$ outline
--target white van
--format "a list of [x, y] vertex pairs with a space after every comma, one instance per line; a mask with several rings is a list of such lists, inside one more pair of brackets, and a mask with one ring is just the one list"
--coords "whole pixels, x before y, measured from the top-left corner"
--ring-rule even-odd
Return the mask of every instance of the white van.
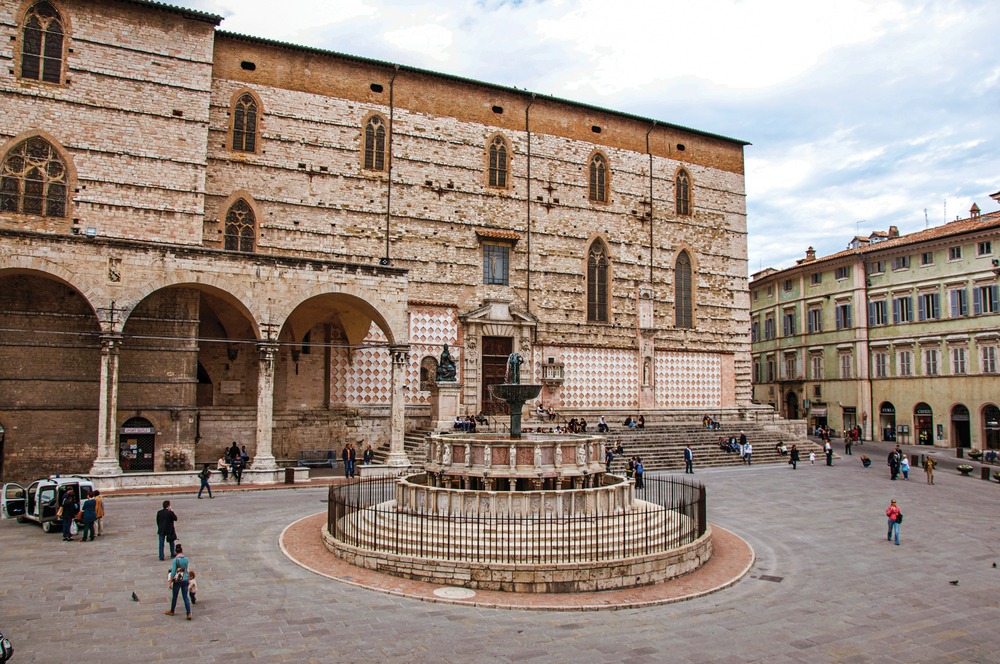
[[50, 477], [32, 482], [26, 490], [18, 483], [7, 483], [3, 485], [3, 495], [0, 510], [3, 518], [16, 518], [19, 524], [29, 520], [40, 523], [45, 533], [61, 529], [61, 520], [56, 516], [64, 491], [73, 490], [82, 506], [83, 496], [95, 490], [93, 483], [88, 479], [70, 476], [66, 477]]

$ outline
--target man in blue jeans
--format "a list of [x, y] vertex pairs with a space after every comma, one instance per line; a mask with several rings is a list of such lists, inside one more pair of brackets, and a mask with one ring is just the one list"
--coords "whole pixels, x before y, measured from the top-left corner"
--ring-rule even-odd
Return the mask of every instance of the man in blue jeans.
[[163, 508], [156, 513], [156, 520], [159, 544], [159, 560], [164, 561], [164, 541], [168, 541], [171, 559], [175, 556], [175, 542], [177, 538], [176, 532], [174, 524], [177, 520], [177, 517], [170, 507], [170, 500], [165, 500], [162, 504]]

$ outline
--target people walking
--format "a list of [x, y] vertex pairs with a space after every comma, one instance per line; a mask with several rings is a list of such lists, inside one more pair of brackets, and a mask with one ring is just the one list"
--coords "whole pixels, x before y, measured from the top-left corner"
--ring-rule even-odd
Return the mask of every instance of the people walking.
[[688, 474], [693, 474], [693, 453], [692, 449], [689, 444], [684, 447], [685, 473]]
[[[751, 465], [752, 461], [752, 455], [753, 451], [752, 444], [748, 442], [746, 442], [743, 447], [743, 451], [744, 459], [747, 465]], [[741, 438], [745, 439], [745, 436], [741, 436]]]
[[81, 542], [87, 542], [89, 532], [89, 540], [94, 542], [95, 536], [95, 529], [94, 525], [97, 519], [96, 502], [92, 495], [87, 495], [82, 505], [81, 512], [82, 513], [81, 520], [82, 527], [81, 534]]
[[213, 498], [212, 491], [209, 482], [211, 471], [209, 467], [209, 464], [205, 463], [198, 476], [201, 482], [197, 498], [201, 499], [203, 491], [207, 489], [210, 498]]
[[810, 464], [813, 465], [815, 464], [815, 458], [816, 458], [814, 450], [810, 450], [809, 456]]
[[172, 562], [170, 575], [171, 575], [170, 585], [172, 590], [172, 597], [170, 609], [164, 613], [171, 616], [175, 615], [175, 611], [177, 603], [178, 593], [182, 595], [186, 611], [187, 620], [192, 620], [189, 592], [189, 559], [184, 555], [182, 545], [177, 545], [176, 550], [176, 554]]
[[934, 470], [936, 463], [933, 459], [928, 456], [925, 456], [924, 461], [924, 468], [926, 475], [927, 480], [927, 484], [932, 485], [934, 484]]
[[797, 467], [797, 463], [799, 462], [800, 454], [796, 444], [793, 445], [790, 451], [789, 460], [789, 464], [792, 465], [794, 471]]
[[170, 507], [170, 500], [165, 500], [162, 504], [162, 509], [157, 512], [156, 517], [157, 530], [159, 545], [159, 560], [164, 561], [164, 541], [168, 543], [171, 557], [175, 557], [175, 542], [177, 538], [176, 530], [174, 525], [177, 520], [177, 516]]
[[899, 546], [899, 528], [902, 521], [902, 515], [897, 503], [896, 499], [892, 499], [890, 504], [886, 511], [888, 522], [887, 540], [891, 540], [895, 539], [895, 544]]
[[824, 445], [824, 451], [826, 459], [826, 466], [832, 466], [833, 447], [830, 441], [826, 441]]
[[611, 466], [614, 458], [614, 454], [611, 448], [606, 448], [605, 453], [605, 461], [606, 473], [611, 473]]
[[903, 475], [904, 480], [908, 480], [908, 475], [910, 468], [908, 457], [906, 454], [903, 454], [901, 458], [900, 465], [900, 469]]

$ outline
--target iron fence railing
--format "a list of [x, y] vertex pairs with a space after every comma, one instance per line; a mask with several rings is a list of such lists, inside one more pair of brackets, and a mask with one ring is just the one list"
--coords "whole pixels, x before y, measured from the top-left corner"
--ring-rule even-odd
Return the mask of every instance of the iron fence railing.
[[662, 553], [694, 542], [706, 532], [706, 492], [703, 485], [684, 479], [646, 477], [644, 489], [635, 490], [641, 502], [629, 512], [614, 514], [560, 516], [481, 513], [444, 515], [430, 512], [397, 511], [391, 501], [395, 499], [395, 480], [391, 478], [369, 478], [329, 488], [328, 529], [334, 539], [347, 545], [381, 553], [422, 558], [505, 564], [551, 564], [611, 561]]

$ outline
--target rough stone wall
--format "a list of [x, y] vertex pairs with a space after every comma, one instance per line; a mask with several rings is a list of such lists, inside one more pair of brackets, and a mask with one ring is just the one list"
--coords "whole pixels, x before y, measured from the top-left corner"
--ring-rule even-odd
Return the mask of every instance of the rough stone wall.
[[[68, 40], [63, 86], [15, 77], [19, 62], [20, 17], [30, 4], [7, 2], [0, 5], [0, 58], [7, 62], [0, 80], [0, 144], [5, 150], [30, 133], [41, 133], [63, 149], [70, 162], [72, 199], [67, 219], [45, 219], [44, 230], [63, 233], [92, 227], [102, 236], [188, 244], [201, 243], [208, 110], [213, 44], [213, 25], [166, 12], [148, 10], [117, 2], [85, 2], [69, 0], [55, 4], [64, 19]], [[27, 219], [5, 214], [0, 219], [0, 226], [20, 228]], [[39, 229], [36, 219], [30, 219], [32, 228]]]

